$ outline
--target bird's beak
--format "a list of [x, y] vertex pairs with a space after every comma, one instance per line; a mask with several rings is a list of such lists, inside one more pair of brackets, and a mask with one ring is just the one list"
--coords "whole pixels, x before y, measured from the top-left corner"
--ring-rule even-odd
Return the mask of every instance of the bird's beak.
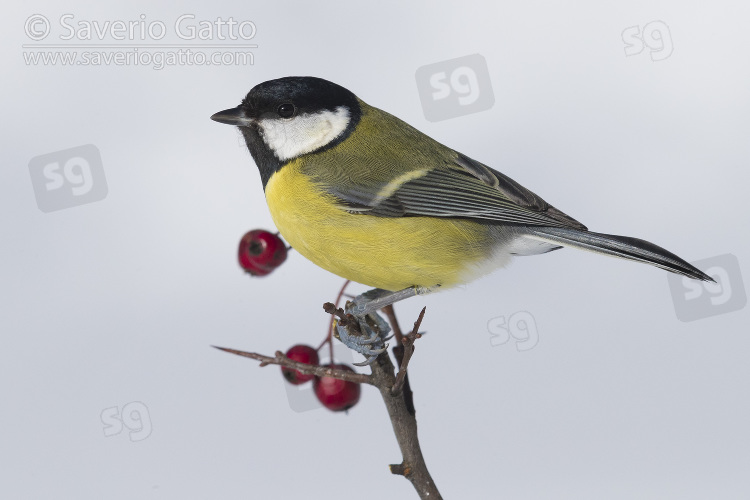
[[218, 112], [211, 116], [211, 119], [220, 123], [237, 126], [248, 126], [252, 124], [254, 120], [246, 114], [246, 110], [241, 107], [237, 107]]

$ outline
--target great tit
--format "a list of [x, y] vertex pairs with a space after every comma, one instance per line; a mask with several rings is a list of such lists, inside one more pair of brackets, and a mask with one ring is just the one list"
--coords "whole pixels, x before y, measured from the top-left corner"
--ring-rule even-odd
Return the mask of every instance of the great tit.
[[379, 302], [376, 307], [418, 293], [467, 283], [508, 263], [512, 256], [537, 255], [568, 246], [647, 263], [697, 280], [714, 281], [709, 276], [665, 249], [641, 239], [590, 232], [585, 226], [507, 176], [432, 139], [391, 114], [366, 104], [348, 89], [326, 80], [313, 77], [287, 77], [264, 82], [251, 89], [239, 106], [212, 115], [213, 120], [238, 127], [259, 170], [269, 210], [278, 229], [294, 249], [319, 266], [342, 277], [386, 291], [379, 295], [390, 297]]

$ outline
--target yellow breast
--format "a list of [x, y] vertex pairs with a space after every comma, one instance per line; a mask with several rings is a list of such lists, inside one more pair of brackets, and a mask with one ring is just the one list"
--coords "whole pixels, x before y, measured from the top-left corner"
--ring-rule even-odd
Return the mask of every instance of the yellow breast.
[[469, 281], [487, 258], [489, 236], [487, 226], [469, 221], [426, 217], [400, 217], [392, 218], [350, 213], [338, 207], [332, 197], [319, 189], [301, 171], [299, 159], [286, 165], [272, 176], [266, 186], [266, 198], [273, 219], [280, 232], [293, 248], [317, 265], [344, 278], [370, 286], [390, 290], [397, 290], [416, 285], [428, 287], [438, 285], [449, 287]]

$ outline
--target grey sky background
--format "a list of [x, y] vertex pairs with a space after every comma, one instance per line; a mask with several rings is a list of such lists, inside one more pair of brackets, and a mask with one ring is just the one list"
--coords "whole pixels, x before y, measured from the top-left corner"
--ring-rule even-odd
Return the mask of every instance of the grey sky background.
[[[0, 319], [3, 343], [0, 353], [0, 497], [17, 499], [246, 498], [417, 498], [408, 482], [387, 472], [401, 458], [379, 394], [367, 386], [358, 405], [345, 416], [322, 409], [292, 412], [279, 370], [213, 350], [211, 344], [272, 354], [296, 343], [319, 344], [328, 324], [320, 305], [334, 298], [343, 281], [294, 253], [271, 277], [251, 280], [235, 263], [236, 244], [247, 229], [273, 228], [256, 168], [235, 130], [208, 120], [212, 113], [233, 106], [258, 82], [287, 75], [312, 75], [332, 80], [444, 143], [509, 175], [594, 231], [641, 237], [692, 261], [733, 253], [746, 276], [733, 287], [747, 287], [750, 257], [747, 202], [750, 119], [750, 5], [742, 2], [675, 2], [478, 3], [190, 2], [169, 6], [137, 1], [107, 5], [71, 1], [6, 5], [0, 33], [3, 157], [1, 172]], [[750, 497], [750, 422], [748, 308], [687, 322], [678, 321], [665, 270], [567, 249], [546, 255], [516, 259], [509, 267], [462, 288], [400, 303], [395, 310], [406, 327], [426, 305], [425, 331], [410, 368], [422, 444], [429, 468], [445, 498], [586, 499], [741, 499]], [[24, 22], [34, 13], [56, 21], [67, 12], [78, 20], [162, 20], [169, 28], [180, 15], [253, 21], [257, 27], [253, 66], [32, 66], [23, 62]], [[438, 122], [425, 120], [415, 80], [417, 67], [476, 53], [486, 59], [496, 103], [490, 110]], [[28, 169], [31, 158], [93, 143], [101, 153], [109, 194], [101, 201], [44, 214], [37, 207]], [[647, 50], [626, 58], [622, 30], [658, 20], [668, 25], [674, 53], [663, 61], [652, 61]], [[516, 339], [494, 346], [488, 323], [525, 311], [532, 316], [539, 342], [526, 351]], [[141, 401], [152, 432], [135, 442], [128, 428], [106, 437], [102, 411]]]

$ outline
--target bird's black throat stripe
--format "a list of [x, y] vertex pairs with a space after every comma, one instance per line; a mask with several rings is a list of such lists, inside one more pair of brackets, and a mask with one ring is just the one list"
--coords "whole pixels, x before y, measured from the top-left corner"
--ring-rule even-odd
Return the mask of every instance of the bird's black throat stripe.
[[271, 176], [277, 171], [281, 169], [286, 162], [282, 163], [265, 143], [262, 138], [257, 123], [250, 126], [239, 127], [249, 151], [260, 173], [261, 178], [264, 191], [267, 183]]

